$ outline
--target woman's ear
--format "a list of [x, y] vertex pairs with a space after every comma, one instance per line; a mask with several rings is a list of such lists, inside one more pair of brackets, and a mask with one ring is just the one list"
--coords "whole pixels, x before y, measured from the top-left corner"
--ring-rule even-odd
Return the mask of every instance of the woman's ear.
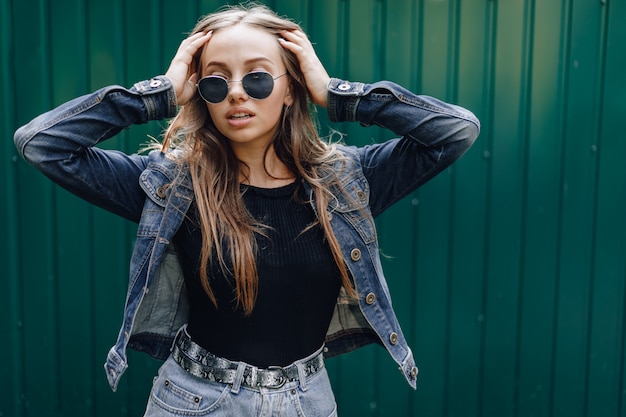
[[287, 107], [291, 106], [293, 103], [293, 96], [292, 98], [291, 93], [288, 89], [287, 91], [287, 94], [285, 94], [285, 100], [284, 102]]
[[292, 88], [290, 83], [285, 94], [284, 104], [288, 107], [292, 105], [294, 100], [293, 99], [292, 92]]

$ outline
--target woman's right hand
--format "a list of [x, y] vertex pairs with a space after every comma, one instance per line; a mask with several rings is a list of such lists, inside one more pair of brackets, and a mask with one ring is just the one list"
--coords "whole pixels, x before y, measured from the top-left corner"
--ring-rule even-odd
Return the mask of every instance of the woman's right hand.
[[200, 32], [192, 35], [182, 41], [175, 56], [172, 60], [165, 76], [171, 80], [176, 94], [178, 105], [183, 106], [189, 102], [193, 98], [196, 93], [196, 85], [198, 77], [196, 72], [190, 74], [190, 67], [198, 51], [208, 42], [212, 35], [212, 31], [206, 33]]
[[324, 66], [317, 55], [311, 42], [306, 34], [298, 29], [291, 31], [282, 31], [283, 38], [279, 40], [281, 45], [286, 49], [294, 53], [298, 59], [300, 67], [306, 80], [307, 87], [312, 103], [326, 108], [327, 100], [327, 88], [330, 78]]

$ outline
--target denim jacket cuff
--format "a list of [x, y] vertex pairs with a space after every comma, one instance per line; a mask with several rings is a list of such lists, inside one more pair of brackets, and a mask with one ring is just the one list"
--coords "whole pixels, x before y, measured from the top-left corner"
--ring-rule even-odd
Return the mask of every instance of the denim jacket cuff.
[[353, 121], [357, 121], [356, 115], [359, 102], [361, 98], [364, 94], [365, 84], [358, 82], [352, 82], [334, 78], [331, 78], [328, 84], [327, 105], [327, 112], [330, 120], [334, 122]]
[[148, 120], [159, 120], [172, 117], [176, 115], [178, 109], [176, 95], [171, 81], [168, 77], [161, 75], [148, 80], [138, 82], [130, 89], [140, 94], [146, 108]]

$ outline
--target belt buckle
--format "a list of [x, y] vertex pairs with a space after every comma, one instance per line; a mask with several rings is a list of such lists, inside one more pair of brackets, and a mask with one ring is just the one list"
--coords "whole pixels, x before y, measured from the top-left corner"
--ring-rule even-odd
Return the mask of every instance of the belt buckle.
[[283, 367], [277, 366], [270, 366], [266, 369], [269, 371], [280, 371], [280, 377], [276, 384], [270, 384], [266, 385], [266, 388], [270, 388], [277, 389], [282, 388], [288, 380], [289, 378], [287, 373]]

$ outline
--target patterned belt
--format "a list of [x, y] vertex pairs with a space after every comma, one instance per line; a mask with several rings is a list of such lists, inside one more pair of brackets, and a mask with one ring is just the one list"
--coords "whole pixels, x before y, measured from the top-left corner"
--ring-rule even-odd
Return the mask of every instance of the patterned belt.
[[[197, 377], [225, 384], [234, 384], [236, 380], [240, 363], [231, 361], [217, 356], [209, 352], [192, 341], [185, 328], [178, 333], [175, 341], [172, 356], [175, 362], [189, 373]], [[266, 369], [262, 369], [242, 363], [244, 367], [240, 385], [252, 388], [281, 388], [286, 382], [300, 381], [300, 375], [297, 364], [293, 364], [286, 367], [273, 366]], [[324, 368], [323, 354], [320, 353], [312, 358], [300, 363], [303, 370], [303, 377], [309, 377]]]

